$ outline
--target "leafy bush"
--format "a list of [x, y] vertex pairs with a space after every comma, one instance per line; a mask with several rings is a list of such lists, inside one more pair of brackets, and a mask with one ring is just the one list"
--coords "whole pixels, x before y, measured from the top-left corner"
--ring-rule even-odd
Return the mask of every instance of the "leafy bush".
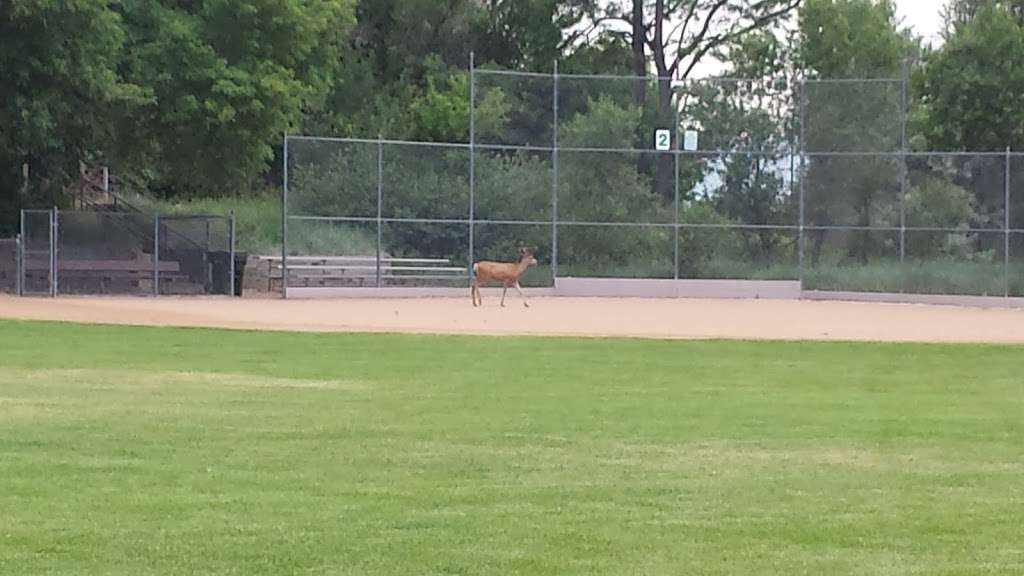
[[905, 206], [908, 225], [916, 227], [958, 229], [957, 233], [916, 231], [906, 234], [906, 252], [917, 258], [932, 258], [943, 256], [987, 260], [991, 260], [995, 252], [989, 251], [973, 251], [972, 242], [967, 230], [977, 218], [974, 198], [967, 190], [942, 177], [930, 176], [912, 188], [906, 197]]

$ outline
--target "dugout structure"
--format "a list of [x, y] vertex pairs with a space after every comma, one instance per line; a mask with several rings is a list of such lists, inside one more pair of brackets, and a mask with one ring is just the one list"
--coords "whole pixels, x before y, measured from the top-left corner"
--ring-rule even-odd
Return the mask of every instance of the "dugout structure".
[[16, 292], [26, 296], [90, 295], [205, 295], [238, 293], [234, 281], [237, 271], [234, 216], [212, 215], [171, 215], [151, 214], [140, 211], [104, 210], [23, 210], [21, 214], [21, 231], [16, 242]]

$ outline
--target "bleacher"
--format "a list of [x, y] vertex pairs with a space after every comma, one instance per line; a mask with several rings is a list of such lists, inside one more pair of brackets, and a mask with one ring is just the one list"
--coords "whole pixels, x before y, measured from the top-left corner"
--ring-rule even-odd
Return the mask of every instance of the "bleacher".
[[[293, 287], [372, 287], [377, 285], [378, 272], [381, 286], [454, 285], [465, 285], [469, 277], [466, 267], [454, 266], [447, 258], [406, 258], [380, 257], [379, 270], [377, 256], [288, 256], [288, 286]], [[267, 289], [272, 292], [275, 282], [280, 286], [283, 274], [282, 256], [259, 256], [260, 260], [266, 262]]]

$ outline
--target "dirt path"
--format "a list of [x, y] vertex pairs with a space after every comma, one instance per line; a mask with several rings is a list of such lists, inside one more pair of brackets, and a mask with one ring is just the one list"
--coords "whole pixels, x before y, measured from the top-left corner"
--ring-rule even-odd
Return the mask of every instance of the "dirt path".
[[570, 298], [536, 298], [528, 310], [515, 300], [502, 309], [492, 297], [484, 308], [473, 309], [468, 299], [361, 299], [305, 300], [206, 298], [67, 297], [54, 299], [0, 296], [0, 318], [74, 321], [142, 325], [192, 326], [275, 330], [397, 332], [507, 335], [511, 334], [756, 339], [1024, 343], [1024, 310], [988, 309], [920, 305], [798, 301]]

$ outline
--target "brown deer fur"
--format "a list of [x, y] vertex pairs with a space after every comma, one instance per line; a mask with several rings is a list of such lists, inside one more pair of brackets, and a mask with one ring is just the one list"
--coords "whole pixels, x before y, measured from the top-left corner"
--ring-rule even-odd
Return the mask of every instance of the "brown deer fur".
[[474, 275], [471, 285], [471, 295], [474, 306], [482, 305], [482, 296], [480, 292], [480, 284], [490, 282], [501, 282], [503, 286], [501, 304], [503, 308], [506, 292], [513, 285], [523, 300], [524, 306], [529, 307], [527, 300], [519, 284], [519, 278], [530, 265], [538, 264], [530, 249], [520, 248], [519, 252], [520, 260], [515, 263], [484, 261], [477, 262], [473, 266]]

